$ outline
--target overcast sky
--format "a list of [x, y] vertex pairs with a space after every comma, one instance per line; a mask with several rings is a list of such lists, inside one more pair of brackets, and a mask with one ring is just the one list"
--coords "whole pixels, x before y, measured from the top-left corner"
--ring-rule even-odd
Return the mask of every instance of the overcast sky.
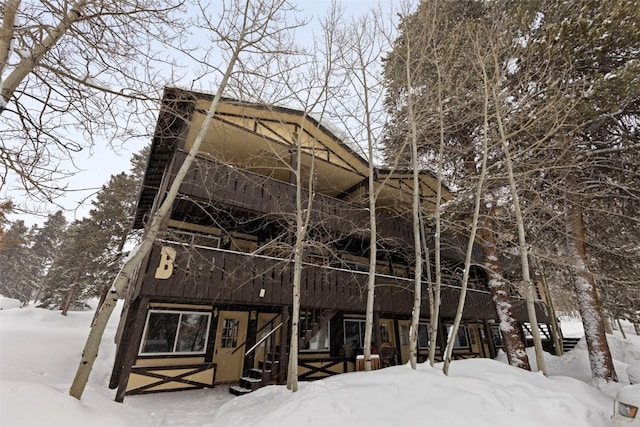
[[[57, 204], [63, 206], [67, 211], [66, 215], [69, 220], [79, 219], [86, 216], [91, 206], [90, 202], [91, 198], [109, 179], [111, 175], [130, 170], [130, 156], [142, 149], [144, 145], [150, 143], [150, 139], [141, 138], [136, 140], [127, 141], [127, 145], [120, 145], [116, 147], [107, 147], [97, 141], [91, 150], [86, 149], [74, 156], [74, 165], [81, 170], [77, 174], [66, 181], [69, 190], [66, 195], [56, 200]], [[305, 28], [296, 30], [296, 42], [308, 38], [310, 44], [312, 39], [311, 34], [320, 32], [318, 24], [320, 18], [324, 17], [330, 4], [330, 0], [295, 0], [301, 12], [301, 17], [310, 20], [309, 24]], [[376, 5], [379, 0], [344, 0], [345, 18], [360, 16]], [[52, 213], [59, 209], [55, 204], [42, 207], [43, 215], [38, 216], [21, 214], [10, 215], [10, 220], [23, 219], [29, 225], [37, 224], [42, 225], [46, 218], [46, 213]], [[391, 6], [391, 0], [381, 0], [381, 6], [386, 7]], [[9, 192], [2, 195], [16, 199], [17, 195]], [[202, 87], [197, 89], [211, 91], [211, 87]], [[181, 86], [180, 82], [176, 82], [177, 86]], [[153, 133], [151, 128], [147, 133]]]

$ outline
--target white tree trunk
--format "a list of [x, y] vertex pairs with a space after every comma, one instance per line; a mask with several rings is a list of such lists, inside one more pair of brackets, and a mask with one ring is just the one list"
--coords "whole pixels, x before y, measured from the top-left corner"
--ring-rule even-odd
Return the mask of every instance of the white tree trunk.
[[9, 57], [11, 53], [11, 44], [14, 32], [15, 24], [15, 19], [21, 0], [9, 0], [5, 2], [4, 7], [2, 21], [2, 25], [0, 28], [0, 87], [2, 87], [2, 77]]
[[532, 337], [535, 349], [537, 366], [539, 370], [546, 376], [547, 372], [539, 329], [535, 309], [535, 297], [534, 286], [530, 276], [530, 270], [523, 215], [520, 205], [507, 138], [504, 129], [499, 105], [500, 99], [497, 93], [495, 85], [492, 88], [493, 99], [496, 104], [497, 113], [496, 118], [503, 152], [505, 156], [505, 162], [516, 220], [518, 232], [518, 247], [520, 256], [522, 276], [525, 289], [525, 297], [528, 316], [531, 325]]
[[412, 93], [413, 89], [410, 62], [412, 52], [410, 43], [407, 39], [406, 48], [406, 54], [405, 67], [407, 87], [407, 102], [409, 126], [410, 130], [409, 138], [409, 142], [411, 153], [411, 163], [413, 183], [412, 200], [412, 219], [413, 227], [415, 260], [414, 269], [414, 298], [410, 330], [409, 345], [409, 359], [412, 369], [417, 369], [418, 341], [418, 331], [421, 306], [422, 286], [422, 270], [423, 264], [420, 226], [421, 222], [420, 183], [418, 153], [417, 119], [414, 106]]
[[307, 116], [303, 114], [301, 128], [298, 134], [295, 175], [296, 181], [296, 229], [294, 249], [294, 273], [292, 285], [293, 301], [292, 313], [291, 334], [287, 375], [287, 388], [294, 393], [298, 390], [298, 352], [300, 308], [300, 295], [302, 271], [302, 265], [307, 229], [309, 223], [312, 205], [313, 187], [312, 189], [313, 166], [309, 178], [307, 209], [303, 211], [302, 202], [302, 174], [301, 163], [302, 147], [301, 136], [304, 132], [304, 122]]
[[376, 212], [376, 197], [374, 185], [375, 182], [374, 177], [375, 172], [373, 152], [373, 140], [370, 129], [371, 125], [368, 110], [367, 92], [365, 88], [365, 114], [367, 115], [368, 153], [369, 160], [368, 173], [368, 183], [369, 221], [370, 225], [369, 268], [369, 272], [367, 286], [367, 292], [365, 326], [364, 355], [364, 370], [367, 371], [371, 370], [371, 355], [374, 315], [374, 305], [377, 259], [377, 235]]
[[477, 230], [480, 207], [486, 175], [488, 151], [488, 114], [489, 96], [488, 89], [485, 84], [484, 90], [483, 103], [483, 121], [482, 154], [481, 167], [474, 199], [474, 209], [468, 243], [466, 252], [464, 269], [461, 287], [461, 292], [458, 306], [453, 325], [448, 335], [447, 344], [444, 353], [443, 373], [448, 376], [455, 340], [463, 313], [472, 255], [473, 247]]
[[[94, 363], [97, 357], [100, 344], [106, 325], [116, 305], [118, 297], [122, 296], [123, 291], [135, 272], [138, 266], [149, 253], [160, 229], [161, 223], [165, 216], [169, 214], [172, 204], [187, 173], [196, 156], [209, 128], [221, 97], [245, 43], [244, 38], [247, 30], [246, 26], [241, 28], [239, 37], [220, 84], [207, 112], [206, 116], [195, 140], [168, 191], [165, 199], [152, 217], [141, 244], [127, 260], [116, 277], [108, 296], [100, 308], [91, 326], [90, 332], [83, 350], [79, 366], [69, 391], [71, 396], [80, 399], [85, 388]], [[250, 2], [248, 0], [245, 7], [245, 15]], [[247, 24], [246, 20], [242, 21]]]
[[[434, 256], [435, 281], [431, 295], [431, 301], [429, 341], [429, 362], [432, 367], [435, 363], [435, 353], [437, 345], [437, 339], [439, 327], [439, 314], [441, 302], [441, 288], [442, 282], [441, 259], [441, 203], [443, 180], [443, 169], [445, 138], [444, 133], [445, 129], [444, 116], [444, 110], [442, 90], [442, 74], [439, 66], [439, 62], [436, 55], [436, 67], [438, 82], [437, 92], [438, 98], [439, 124], [439, 145], [437, 161], [437, 177], [436, 198], [434, 215], [435, 219]], [[434, 49], [435, 55], [438, 52]]]

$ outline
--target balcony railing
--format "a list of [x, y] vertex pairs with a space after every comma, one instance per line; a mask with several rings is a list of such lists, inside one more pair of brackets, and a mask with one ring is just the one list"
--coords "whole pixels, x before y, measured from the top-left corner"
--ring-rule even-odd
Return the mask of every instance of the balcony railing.
[[[260, 215], [291, 215], [295, 213], [295, 186], [291, 184], [245, 170], [234, 168], [204, 157], [197, 157], [180, 188], [181, 193], [192, 198], [214, 204], [253, 212]], [[368, 209], [316, 192], [313, 197], [311, 220], [314, 227], [336, 232], [345, 235], [357, 235], [366, 238], [370, 229]], [[393, 216], [381, 210], [377, 214], [377, 226], [378, 238], [389, 245], [405, 247], [413, 243], [411, 222], [399, 217]], [[179, 152], [176, 157], [174, 174], [186, 156], [185, 152]], [[302, 198], [307, 201], [309, 195], [305, 189]]]
[[[293, 261], [286, 259], [212, 248], [192, 247], [171, 242], [158, 241], [153, 248], [141, 287], [137, 291], [137, 295], [161, 299], [192, 301], [204, 301], [215, 304], [247, 304], [269, 306], [291, 305], [292, 299]], [[301, 284], [301, 307], [319, 308], [358, 312], [364, 311], [366, 299], [366, 289], [369, 273], [307, 263], [303, 265]], [[410, 313], [413, 305], [413, 279], [377, 274], [374, 307], [377, 312], [404, 314]], [[470, 290], [465, 308], [466, 317], [473, 319], [490, 319], [495, 317], [491, 296], [486, 292]], [[161, 246], [169, 246], [176, 249], [176, 257], [171, 265], [172, 273], [168, 279], [157, 279], [155, 273], [161, 262]], [[458, 287], [446, 286], [442, 289], [442, 314], [444, 318], [453, 317], [460, 291]], [[423, 316], [428, 314], [428, 294], [425, 283], [423, 287]]]
[[[189, 299], [213, 301], [217, 303], [245, 303], [278, 306], [291, 304], [292, 298], [293, 261], [285, 259], [212, 248], [208, 249], [185, 246], [169, 242], [157, 242], [154, 246], [143, 282], [138, 295], [174, 299]], [[308, 308], [318, 307], [345, 310], [361, 310], [366, 299], [368, 273], [311, 264], [305, 264], [302, 271], [301, 288], [301, 305]], [[406, 312], [412, 307], [412, 279], [380, 275], [377, 279], [377, 309], [394, 312]], [[170, 246], [176, 249], [176, 256], [171, 266], [172, 273], [168, 279], [157, 279], [155, 272], [161, 262], [161, 246]]]

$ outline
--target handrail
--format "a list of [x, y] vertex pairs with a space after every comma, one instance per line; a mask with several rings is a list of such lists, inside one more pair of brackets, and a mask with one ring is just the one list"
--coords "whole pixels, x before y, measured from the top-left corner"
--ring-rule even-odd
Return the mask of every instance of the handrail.
[[245, 356], [249, 355], [252, 352], [268, 338], [278, 329], [284, 324], [282, 322], [279, 324], [266, 335], [259, 341], [253, 346], [248, 350], [245, 352]]
[[[275, 320], [278, 316], [278, 314], [277, 313], [274, 317], [267, 322], [259, 329], [255, 332], [256, 336], [265, 329], [269, 326], [272, 325]], [[234, 354], [247, 343], [248, 339], [244, 339], [246, 340], [241, 343], [230, 353]]]

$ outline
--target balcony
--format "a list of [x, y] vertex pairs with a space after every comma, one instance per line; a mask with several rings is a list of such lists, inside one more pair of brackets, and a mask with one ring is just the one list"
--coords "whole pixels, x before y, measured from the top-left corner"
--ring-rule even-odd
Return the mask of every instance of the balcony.
[[[137, 296], [176, 301], [201, 302], [216, 304], [242, 304], [268, 306], [291, 305], [292, 299], [293, 261], [286, 259], [211, 248], [185, 246], [172, 242], [158, 242], [154, 246], [140, 287], [137, 291]], [[307, 308], [323, 308], [363, 313], [365, 307], [368, 273], [306, 263], [303, 267], [301, 283], [301, 306]], [[376, 275], [375, 311], [391, 314], [409, 315], [413, 305], [413, 279], [384, 275]], [[477, 319], [491, 319], [496, 316], [488, 292], [469, 290], [465, 310], [465, 317]], [[167, 279], [157, 279], [154, 274], [160, 263], [162, 245], [176, 248], [176, 255], [171, 276]], [[454, 317], [460, 291], [457, 287], [445, 286], [442, 290], [442, 318]], [[427, 285], [423, 282], [422, 314], [428, 315]], [[524, 311], [520, 315], [526, 317]]]
[[[231, 167], [203, 157], [197, 157], [180, 188], [181, 194], [197, 201], [202, 201], [219, 206], [250, 212], [256, 215], [285, 216], [294, 214], [296, 189], [294, 185], [245, 170]], [[314, 227], [338, 234], [356, 236], [367, 239], [369, 231], [369, 214], [368, 209], [316, 192], [313, 196], [311, 221]], [[413, 245], [411, 222], [381, 210], [377, 214], [377, 223], [378, 239], [386, 245], [405, 248]], [[174, 164], [173, 177], [186, 156], [185, 152], [178, 152]], [[309, 192], [303, 189], [302, 195], [303, 201], [308, 200]]]

